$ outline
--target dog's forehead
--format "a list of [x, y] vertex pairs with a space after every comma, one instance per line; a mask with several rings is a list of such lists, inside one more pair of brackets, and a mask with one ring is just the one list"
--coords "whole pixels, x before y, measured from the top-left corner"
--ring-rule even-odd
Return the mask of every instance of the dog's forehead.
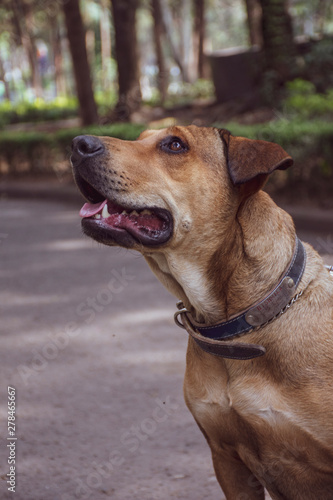
[[199, 127], [194, 125], [186, 126], [180, 126], [176, 125], [170, 127], [158, 130], [153, 130], [149, 129], [141, 133], [137, 140], [142, 141], [153, 143], [158, 142], [164, 138], [169, 136], [176, 137], [180, 137], [188, 142], [196, 144], [202, 140], [208, 140], [210, 137], [212, 141], [217, 138], [213, 128], [207, 127]]

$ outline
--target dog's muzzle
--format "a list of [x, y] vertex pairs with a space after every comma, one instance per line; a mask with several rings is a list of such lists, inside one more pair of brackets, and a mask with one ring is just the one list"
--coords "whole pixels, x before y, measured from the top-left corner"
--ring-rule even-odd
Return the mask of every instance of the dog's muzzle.
[[130, 192], [127, 182], [123, 175], [117, 175], [117, 169], [112, 166], [113, 161], [112, 156], [99, 137], [83, 135], [75, 138], [72, 142], [72, 154], [71, 159], [75, 181], [79, 189], [88, 202], [82, 208], [80, 212], [83, 230], [87, 235], [104, 244], [122, 246], [128, 248], [136, 248], [140, 246], [158, 247], [168, 242], [173, 233], [173, 219], [171, 214], [167, 209], [154, 206], [141, 206], [135, 202], [135, 193]]

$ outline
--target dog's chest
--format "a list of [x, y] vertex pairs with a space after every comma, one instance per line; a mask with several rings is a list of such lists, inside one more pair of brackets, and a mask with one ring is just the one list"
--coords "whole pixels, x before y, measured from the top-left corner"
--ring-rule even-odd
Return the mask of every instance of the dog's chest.
[[200, 381], [200, 385], [187, 384], [185, 379], [185, 395], [188, 406], [196, 420], [204, 430], [208, 437], [215, 442], [223, 442], [237, 446], [240, 442], [251, 447], [251, 442], [260, 440], [260, 436], [263, 432], [268, 434], [277, 432], [277, 430], [293, 422], [294, 418], [293, 412], [281, 398], [279, 392], [258, 378], [230, 382], [227, 377], [207, 377]]
[[[327, 434], [326, 441], [313, 434], [307, 420], [297, 409], [300, 403], [282, 394], [279, 388], [257, 377], [231, 381], [226, 377], [208, 377], [202, 383], [198, 391], [198, 385], [185, 385], [186, 401], [193, 415], [208, 439], [211, 447], [217, 452], [228, 449], [237, 454], [243, 462], [263, 483], [273, 485], [292, 474], [295, 481], [304, 482], [304, 475], [309, 469], [310, 462], [314, 474], [316, 470], [323, 470], [323, 477], [333, 477], [333, 458]], [[275, 469], [278, 461], [279, 469]]]

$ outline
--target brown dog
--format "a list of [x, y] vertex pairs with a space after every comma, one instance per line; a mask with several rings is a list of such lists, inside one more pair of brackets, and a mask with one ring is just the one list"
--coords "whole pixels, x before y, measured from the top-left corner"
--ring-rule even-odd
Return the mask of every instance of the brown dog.
[[76, 183], [88, 202], [81, 211], [83, 229], [86, 234], [107, 245], [118, 245], [140, 251], [163, 285], [183, 302], [180, 318], [190, 332], [184, 390], [186, 403], [210, 445], [217, 478], [228, 500], [263, 500], [265, 487], [274, 500], [333, 500], [333, 387], [332, 380], [333, 346], [333, 280], [318, 254], [307, 244], [303, 246], [295, 237], [294, 225], [289, 215], [275, 205], [269, 196], [260, 189], [272, 171], [289, 167], [293, 161], [279, 145], [234, 137], [224, 130], [191, 126], [144, 132], [137, 141], [131, 142], [105, 137], [81, 136], [74, 139], [72, 161]]

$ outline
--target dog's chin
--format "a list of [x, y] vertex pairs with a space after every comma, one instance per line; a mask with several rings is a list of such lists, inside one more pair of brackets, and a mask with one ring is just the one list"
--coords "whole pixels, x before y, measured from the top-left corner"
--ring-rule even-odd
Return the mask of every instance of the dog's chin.
[[163, 214], [163, 223], [159, 229], [152, 231], [147, 227], [136, 224], [131, 221], [127, 224], [123, 224], [124, 227], [116, 227], [112, 218], [101, 219], [89, 218], [82, 219], [82, 225], [83, 231], [86, 235], [103, 244], [111, 246], [116, 246], [143, 251], [146, 247], [150, 249], [160, 247], [166, 244], [172, 237], [173, 227], [171, 215], [166, 211], [160, 209], [159, 215]]

